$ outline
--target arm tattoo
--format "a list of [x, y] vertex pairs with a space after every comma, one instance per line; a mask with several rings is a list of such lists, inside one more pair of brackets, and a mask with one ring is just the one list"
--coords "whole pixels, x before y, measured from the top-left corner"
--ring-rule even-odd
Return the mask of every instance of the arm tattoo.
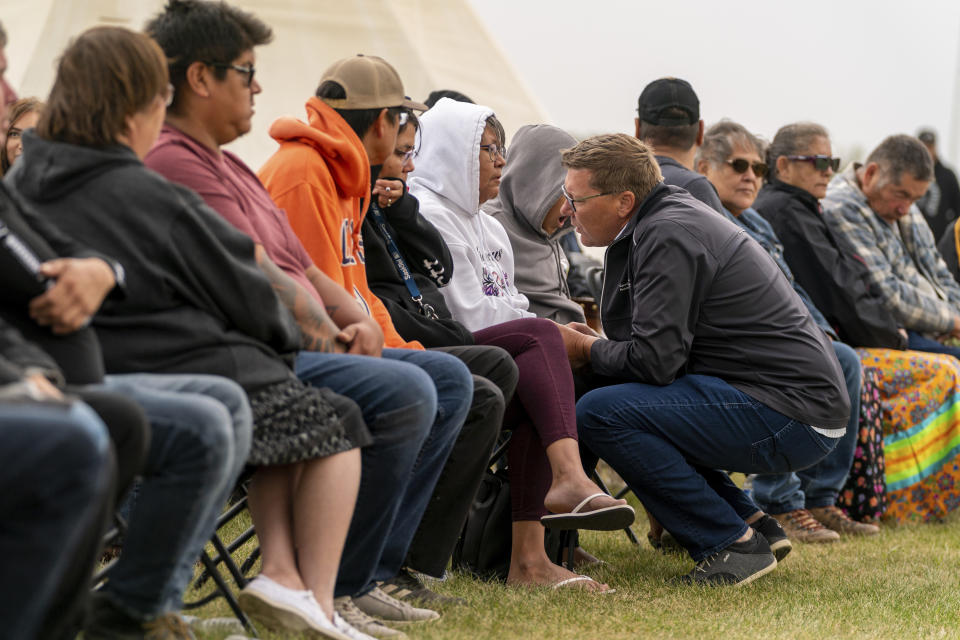
[[306, 292], [302, 286], [285, 273], [268, 258], [265, 251], [258, 249], [256, 257], [261, 270], [266, 274], [279, 298], [291, 313], [296, 321], [301, 333], [301, 346], [304, 350], [324, 352], [344, 352], [344, 347], [336, 339], [339, 330], [321, 304]]

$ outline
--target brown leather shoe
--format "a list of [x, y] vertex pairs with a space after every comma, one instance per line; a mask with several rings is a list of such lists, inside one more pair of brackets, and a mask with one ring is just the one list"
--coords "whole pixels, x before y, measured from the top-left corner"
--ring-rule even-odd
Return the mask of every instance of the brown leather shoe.
[[781, 524], [789, 539], [804, 543], [828, 543], [836, 541], [840, 538], [838, 533], [824, 526], [807, 509], [800, 509], [781, 514], [770, 514]]
[[808, 511], [821, 523], [830, 529], [844, 535], [852, 535], [867, 536], [879, 534], [880, 528], [876, 525], [855, 521], [835, 505], [831, 505], [826, 507], [812, 508]]

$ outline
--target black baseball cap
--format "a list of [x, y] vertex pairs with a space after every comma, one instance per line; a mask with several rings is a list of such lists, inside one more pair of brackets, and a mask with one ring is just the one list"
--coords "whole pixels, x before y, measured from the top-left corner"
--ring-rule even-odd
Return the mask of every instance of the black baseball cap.
[[[700, 120], [699, 107], [699, 101], [696, 94], [689, 83], [682, 79], [671, 77], [665, 77], [652, 82], [645, 87], [638, 99], [638, 111], [640, 120], [655, 125], [672, 126], [696, 124]], [[662, 115], [666, 109], [674, 110], [670, 114]], [[682, 111], [686, 115], [677, 115], [676, 110]]]
[[929, 145], [932, 145], [936, 143], [936, 136], [935, 132], [931, 129], [922, 129], [917, 133], [917, 138], [922, 142]]

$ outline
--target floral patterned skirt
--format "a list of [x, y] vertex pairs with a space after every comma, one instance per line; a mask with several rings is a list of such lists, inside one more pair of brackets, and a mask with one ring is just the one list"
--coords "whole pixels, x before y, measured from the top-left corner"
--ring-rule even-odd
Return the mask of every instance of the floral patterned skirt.
[[881, 379], [879, 385], [882, 406], [883, 440], [887, 502], [886, 518], [900, 522], [922, 522], [940, 520], [948, 513], [960, 507], [960, 362], [950, 356], [913, 351], [901, 351], [882, 349], [857, 349], [864, 367], [879, 369]]
[[876, 521], [882, 517], [886, 509], [887, 499], [886, 494], [885, 463], [883, 445], [883, 407], [880, 387], [882, 382], [882, 372], [874, 367], [864, 366], [861, 387], [857, 443], [849, 475], [838, 496], [837, 505], [853, 519], [861, 521]]

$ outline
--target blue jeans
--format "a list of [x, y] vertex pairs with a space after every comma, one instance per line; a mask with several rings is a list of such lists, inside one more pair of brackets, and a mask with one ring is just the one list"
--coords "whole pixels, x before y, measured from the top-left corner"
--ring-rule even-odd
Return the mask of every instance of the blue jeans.
[[111, 571], [105, 592], [116, 605], [137, 618], [146, 618], [181, 608], [181, 599], [203, 547], [215, 530], [216, 520], [247, 458], [252, 432], [252, 415], [243, 389], [233, 381], [216, 376], [202, 375], [127, 374], [107, 376], [102, 388], [130, 397], [142, 407], [151, 425], [152, 438], [142, 481], [131, 516], [120, 559]]
[[759, 474], [753, 478], [753, 498], [764, 511], [774, 514], [781, 514], [800, 509], [830, 506], [836, 504], [838, 495], [845, 482], [853, 460], [858, 434], [860, 392], [862, 373], [861, 362], [855, 350], [842, 342], [832, 342], [845, 379], [846, 387], [850, 400], [851, 411], [845, 435], [839, 439], [833, 451], [816, 464], [801, 471], [784, 474]]
[[360, 408], [375, 442], [362, 449], [362, 471], [359, 493], [340, 565], [335, 592], [336, 597], [361, 595], [373, 588], [375, 581], [389, 579], [398, 573], [441, 471], [463, 424], [472, 399], [472, 376], [461, 360], [445, 353], [402, 349], [384, 349], [382, 358], [300, 351], [296, 364], [297, 376], [306, 383], [327, 388], [354, 401]]
[[917, 351], [950, 355], [960, 359], [960, 348], [948, 346], [934, 340], [925, 337], [913, 331], [908, 331], [908, 349]]
[[779, 473], [806, 468], [819, 461], [836, 446], [836, 439], [827, 438], [809, 427], [767, 407], [719, 378], [689, 374], [664, 387], [632, 382], [590, 390], [577, 402], [577, 417], [582, 441], [616, 470], [655, 518], [687, 549], [696, 562], [729, 546], [748, 531], [744, 520], [758, 508], [720, 469], [750, 473]]
[[59, 638], [64, 633], [73, 638], [77, 630], [63, 629], [60, 624], [79, 612], [89, 587], [90, 573], [100, 549], [100, 541], [113, 500], [113, 458], [106, 427], [90, 408], [79, 402], [68, 405], [19, 402], [0, 404], [0, 530], [0, 551], [5, 565], [0, 575], [0, 625], [6, 638]]

